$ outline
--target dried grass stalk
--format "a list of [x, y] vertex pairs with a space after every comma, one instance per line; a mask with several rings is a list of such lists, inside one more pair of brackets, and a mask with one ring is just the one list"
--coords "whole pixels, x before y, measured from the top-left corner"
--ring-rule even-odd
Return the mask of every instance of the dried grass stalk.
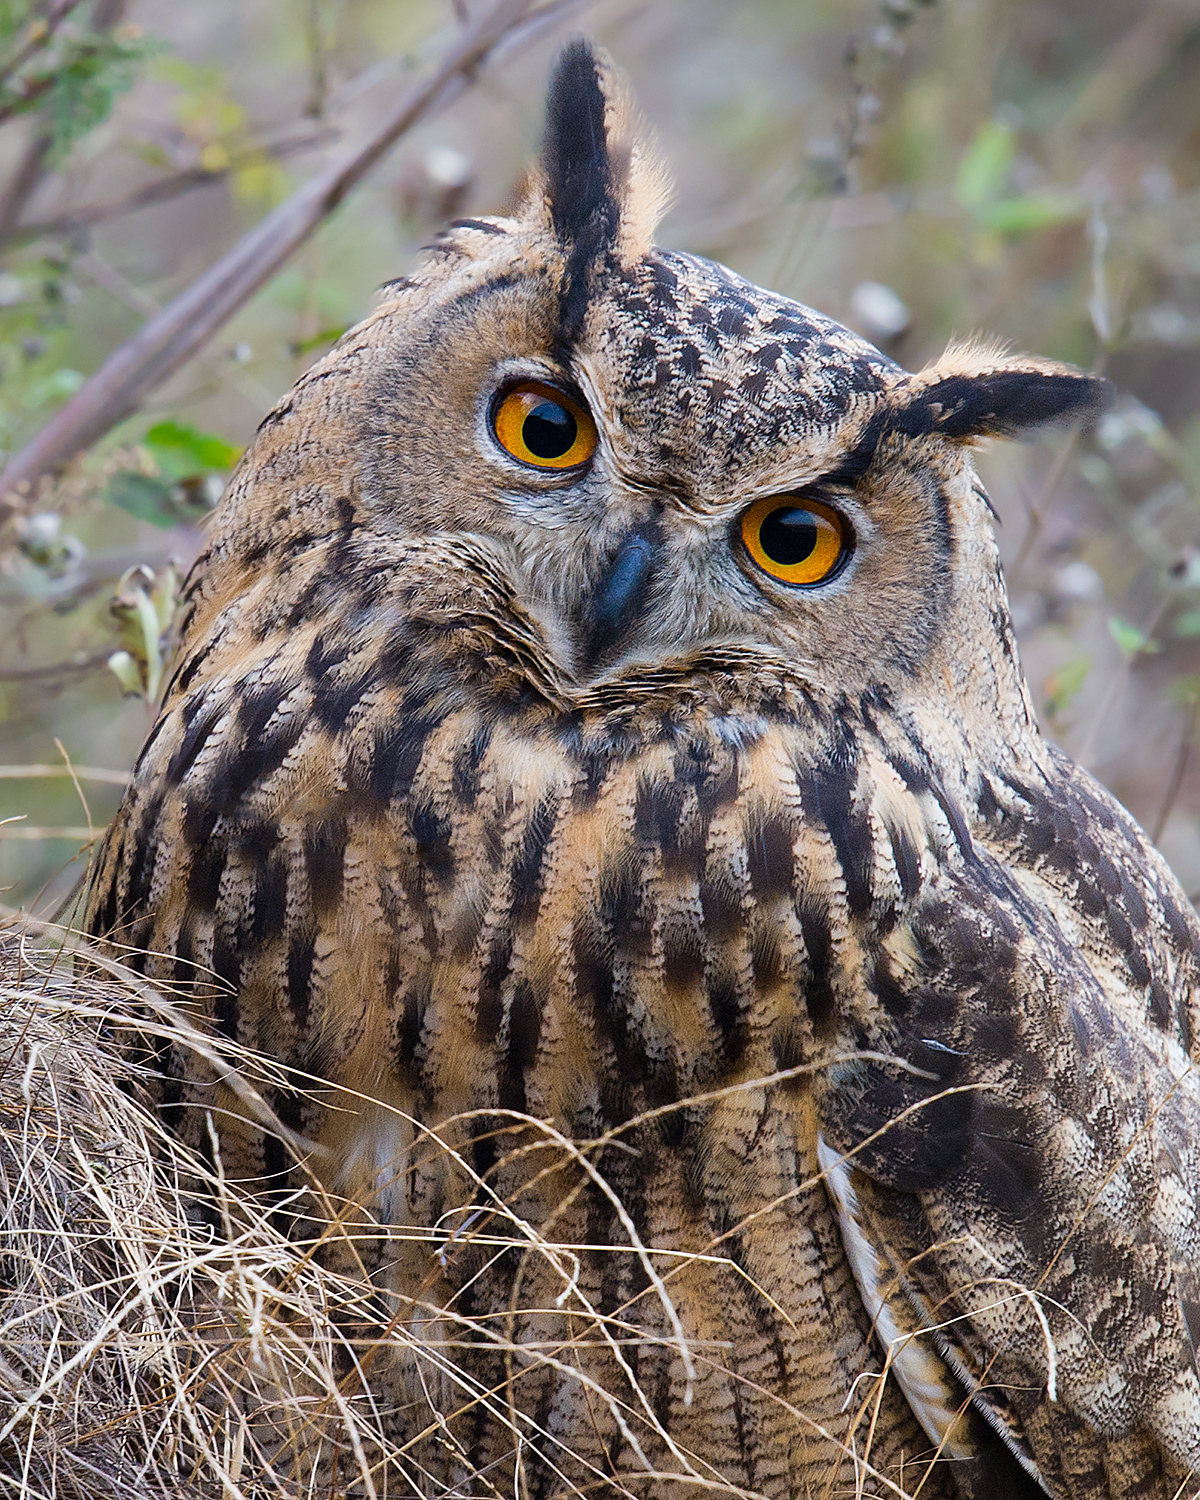
[[[517, 1249], [552, 1306], [520, 1311], [558, 1322], [570, 1302], [572, 1338], [505, 1342], [505, 1328], [414, 1297], [382, 1296], [362, 1272], [356, 1236], [378, 1237], [379, 1228], [325, 1199], [323, 1220], [306, 1201], [271, 1209], [224, 1179], [214, 1133], [212, 1166], [186, 1151], [154, 1114], [128, 1044], [132, 1033], [184, 1036], [213, 1056], [183, 1012], [110, 960], [81, 974], [44, 933], [37, 944], [12, 927], [0, 931], [0, 1495], [66, 1500], [417, 1496], [449, 1493], [420, 1466], [432, 1443], [455, 1459], [454, 1495], [511, 1495], [532, 1441], [562, 1476], [562, 1493], [749, 1495], [669, 1438], [628, 1365], [629, 1341], [647, 1342], [647, 1331], [583, 1306], [576, 1246], [552, 1243], [494, 1194], [440, 1133], [430, 1138], [487, 1211], [451, 1213], [442, 1226], [389, 1230], [409, 1242], [403, 1253], [428, 1259], [430, 1278], [469, 1240], [485, 1258]], [[479, 1387], [455, 1359], [456, 1350], [491, 1342], [511, 1367], [543, 1362], [563, 1378], [583, 1381], [644, 1461], [630, 1491], [576, 1454], [552, 1451], [505, 1387]], [[512, 1431], [516, 1477], [472, 1472], [456, 1436], [457, 1419], [481, 1404]], [[542, 1122], [513, 1117], [527, 1141], [517, 1152], [568, 1160], [601, 1192], [612, 1193], [582, 1149]], [[664, 1306], [661, 1339], [686, 1366], [691, 1362], [667, 1284], [631, 1228], [629, 1252], [641, 1259]], [[624, 1395], [600, 1388], [573, 1356], [573, 1342], [607, 1346]], [[221, 1069], [238, 1069], [244, 1101], [273, 1076], [270, 1061], [228, 1048]], [[869, 1439], [857, 1458], [858, 1488], [905, 1498], [905, 1488], [872, 1469]], [[387, 1391], [419, 1391], [421, 1412], [389, 1408]], [[670, 1456], [657, 1475], [648, 1452]], [[379, 1378], [401, 1366], [403, 1381]], [[798, 1425], [820, 1430], [796, 1411]]]

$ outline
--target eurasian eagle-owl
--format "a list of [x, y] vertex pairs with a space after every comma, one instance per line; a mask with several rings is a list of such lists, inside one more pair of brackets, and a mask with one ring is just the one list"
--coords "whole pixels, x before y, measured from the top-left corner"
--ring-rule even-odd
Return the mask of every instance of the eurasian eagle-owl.
[[[87, 924], [155, 979], [185, 986], [217, 1032], [269, 1053], [310, 1087], [273, 1100], [329, 1198], [358, 1203], [366, 1268], [458, 1375], [437, 1387], [399, 1361], [390, 1388], [409, 1463], [391, 1489], [414, 1494], [838, 1495], [1169, 1497], [1192, 1492], [1200, 1451], [1193, 1273], [1200, 1266], [1197, 921], [1173, 877], [1120, 805], [1039, 735], [1019, 666], [973, 442], [1090, 407], [1100, 384], [1077, 370], [968, 343], [914, 376], [835, 322], [701, 259], [650, 246], [664, 186], [602, 59], [581, 42], [565, 49], [552, 80], [545, 151], [516, 216], [461, 220], [268, 416], [222, 502], [188, 588], [177, 667], [90, 885]], [[163, 1108], [202, 1150], [216, 1119], [224, 1171], [277, 1191], [303, 1178], [279, 1139], [183, 1049], [164, 1061]], [[558, 1267], [502, 1243], [511, 1215], [565, 1251]]]

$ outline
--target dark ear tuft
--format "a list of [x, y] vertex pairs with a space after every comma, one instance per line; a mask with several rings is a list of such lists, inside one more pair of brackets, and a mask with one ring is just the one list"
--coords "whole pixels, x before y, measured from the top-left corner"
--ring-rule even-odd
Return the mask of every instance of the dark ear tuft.
[[558, 337], [568, 349], [580, 335], [601, 267], [633, 265], [650, 252], [654, 230], [671, 194], [669, 182], [610, 61], [583, 39], [570, 42], [559, 56], [550, 82], [546, 132], [540, 172], [534, 175], [525, 211], [555, 237], [563, 257]]
[[911, 436], [935, 432], [955, 441], [978, 436], [1011, 437], [1028, 428], [1035, 427], [1069, 415], [1095, 410], [1102, 404], [1107, 383], [1100, 378], [1077, 373], [1049, 374], [1040, 372], [1007, 370], [974, 377], [955, 374], [926, 388], [898, 415], [894, 429]]
[[1104, 404], [1109, 388], [1105, 379], [1047, 360], [1007, 355], [978, 345], [952, 347], [942, 359], [896, 391], [897, 407], [890, 425], [893, 430], [913, 437], [934, 433], [958, 442], [976, 437], [1012, 437], [1021, 431], [1069, 416], [1091, 414]]
[[608, 139], [604, 67], [589, 44], [581, 38], [568, 44], [560, 55], [549, 85], [546, 134], [543, 157], [547, 191], [554, 230], [561, 244], [568, 250], [585, 239], [593, 255], [616, 237], [619, 223], [619, 203]]

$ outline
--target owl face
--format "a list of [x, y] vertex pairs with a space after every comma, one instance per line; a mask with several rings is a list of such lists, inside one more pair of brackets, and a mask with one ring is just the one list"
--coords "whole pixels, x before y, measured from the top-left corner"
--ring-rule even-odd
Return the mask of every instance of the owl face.
[[[1010, 650], [988, 514], [966, 451], [971, 440], [1046, 419], [1095, 399], [1097, 382], [1066, 368], [967, 345], [913, 377], [849, 330], [700, 258], [654, 249], [649, 240], [663, 197], [660, 180], [602, 63], [583, 48], [562, 63], [551, 95], [548, 140], [526, 204], [517, 217], [456, 222], [413, 277], [390, 285], [378, 310], [310, 373], [266, 425], [250, 484], [235, 487], [214, 551], [245, 558], [258, 532], [293, 527], [305, 543], [338, 529], [376, 580], [410, 577], [407, 610], [521, 617], [519, 634], [567, 701], [619, 694], [622, 680], [703, 674], [714, 662], [756, 663], [818, 692], [857, 692], [933, 672], [945, 692], [945, 657], [984, 632]], [[302, 441], [305, 426], [324, 432], [319, 446]], [[289, 499], [262, 480], [275, 469]]]

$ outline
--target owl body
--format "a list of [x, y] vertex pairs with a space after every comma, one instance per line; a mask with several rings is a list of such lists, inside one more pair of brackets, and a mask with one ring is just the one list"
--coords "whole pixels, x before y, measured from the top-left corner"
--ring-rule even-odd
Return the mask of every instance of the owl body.
[[968, 445], [1088, 404], [1096, 383], [1068, 368], [966, 345], [914, 377], [836, 324], [704, 261], [650, 247], [662, 190], [602, 62], [577, 45], [559, 63], [542, 166], [518, 217], [463, 221], [268, 417], [221, 507], [189, 588], [177, 669], [91, 883], [87, 923], [156, 980], [186, 986], [217, 1033], [267, 1052], [306, 1086], [271, 1099], [305, 1161], [192, 1056], [164, 1059], [163, 1109], [204, 1150], [213, 1113], [225, 1171], [274, 1190], [311, 1179], [360, 1218], [360, 1263], [412, 1334], [382, 1379], [407, 1456], [395, 1493], [866, 1495], [1111, 1497], [1191, 1495], [1200, 1458], [1200, 1388], [1189, 1326], [1200, 1250], [1196, 918], [1166, 867], [1118, 803], [1040, 737], [1017, 661], [985, 498]]

